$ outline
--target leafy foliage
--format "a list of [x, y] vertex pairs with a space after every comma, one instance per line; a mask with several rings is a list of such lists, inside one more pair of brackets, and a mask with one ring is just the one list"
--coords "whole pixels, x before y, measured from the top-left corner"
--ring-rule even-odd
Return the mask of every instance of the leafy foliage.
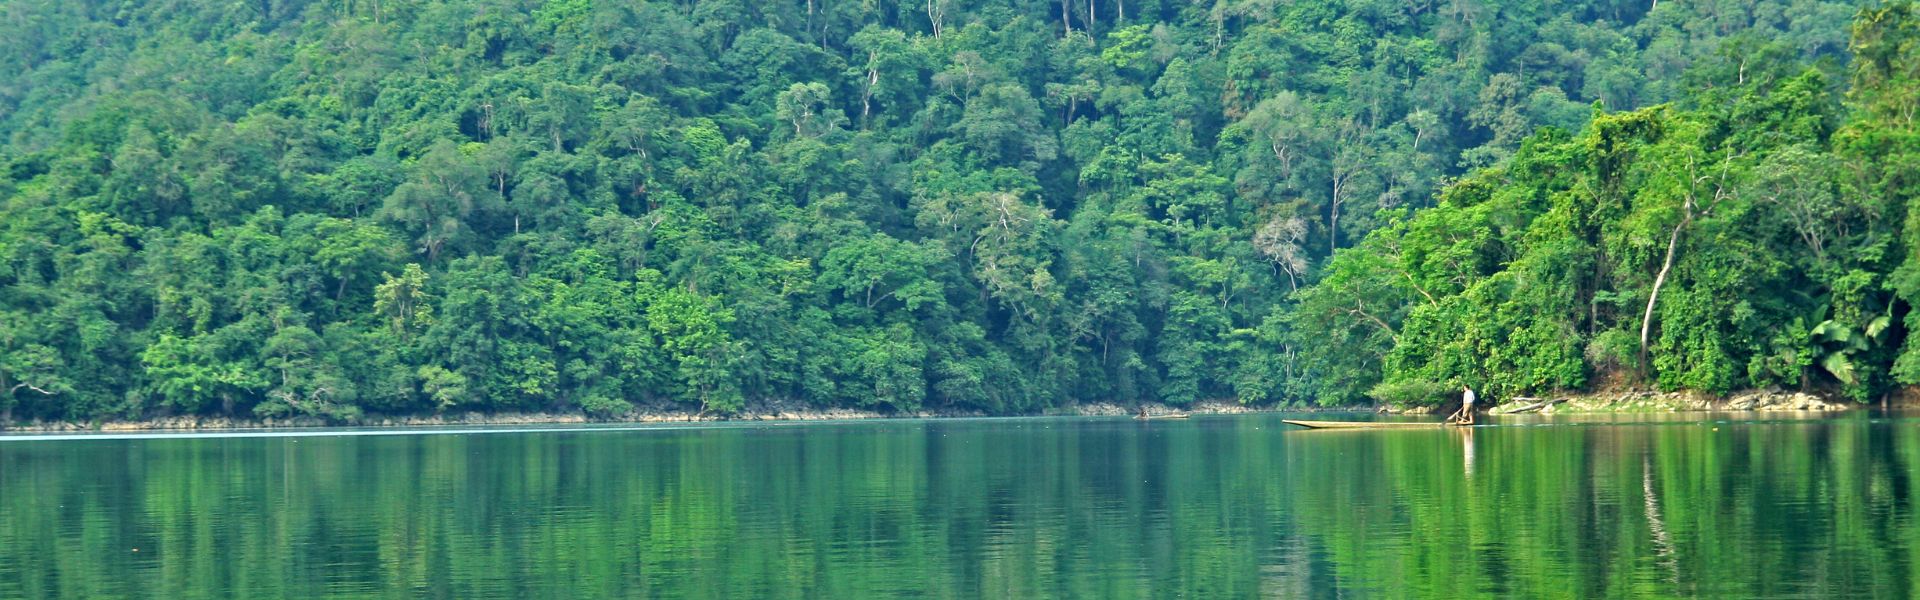
[[1577, 136], [1550, 129], [1533, 135], [1501, 166], [1474, 172], [1442, 193], [1439, 204], [1333, 257], [1328, 277], [1303, 296], [1301, 307], [1326, 311], [1327, 319], [1301, 321], [1301, 329], [1314, 337], [1332, 336], [1372, 323], [1395, 337], [1369, 346], [1377, 358], [1330, 354], [1322, 362], [1380, 361], [1381, 391], [1429, 382], [1482, 382], [1496, 397], [1586, 387], [1597, 380], [1723, 393], [1739, 387], [1831, 387], [1862, 401], [1875, 399], [1895, 385], [1920, 383], [1913, 340], [1913, 219], [1915, 124], [1907, 107], [1914, 96], [1912, 65], [1920, 63], [1913, 4], [1893, 3], [1861, 12], [1852, 47], [1861, 54], [1847, 92], [1836, 91], [1830, 72], [1789, 62], [1742, 64], [1740, 77], [1700, 92], [1694, 101], [1598, 116]]
[[[943, 406], [1015, 414], [1086, 400], [1355, 403], [1379, 383], [1485, 381], [1494, 393], [1589, 385], [1598, 367], [1634, 369], [1664, 385], [1718, 390], [1748, 383], [1806, 383], [1812, 366], [1860, 394], [1920, 378], [1906, 333], [1917, 283], [1899, 210], [1914, 192], [1912, 8], [1898, 3], [1861, 12], [1848, 43], [1847, 1], [1763, 0], [1737, 10], [1701, 3], [1127, 2], [715, 2], [488, 0], [113, 4], [19, 0], [0, 11], [0, 419], [211, 413], [324, 416], [469, 410], [581, 410], [605, 417], [665, 404], [726, 414], [760, 398], [906, 411]], [[1639, 305], [1655, 304], [1658, 334], [1628, 366], [1586, 362], [1599, 339], [1635, 328]], [[1656, 278], [1670, 236], [1679, 244], [1668, 280]], [[1853, 90], [1835, 90], [1850, 53]]]

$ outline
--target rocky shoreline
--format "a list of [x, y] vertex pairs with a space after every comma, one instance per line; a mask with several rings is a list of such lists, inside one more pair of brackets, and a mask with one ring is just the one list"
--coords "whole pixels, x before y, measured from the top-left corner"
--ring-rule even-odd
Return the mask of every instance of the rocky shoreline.
[[1628, 390], [1537, 398], [1516, 398], [1490, 408], [1488, 414], [1558, 414], [1639, 413], [1706, 411], [1795, 411], [1834, 412], [1865, 408], [1866, 404], [1804, 392], [1776, 390], [1748, 390], [1721, 397], [1693, 391], [1664, 392]]
[[1187, 407], [1178, 407], [1152, 402], [1133, 405], [1109, 402], [1086, 403], [1047, 413], [1051, 415], [1072, 416], [1130, 416], [1135, 414], [1144, 406], [1148, 413], [1154, 415], [1177, 413], [1202, 414], [1246, 414], [1276, 412], [1301, 413], [1320, 412], [1371, 412], [1375, 408], [1367, 406], [1337, 407], [1248, 406], [1229, 399], [1199, 401]]
[[[849, 408], [819, 408], [797, 403], [760, 402], [730, 416], [674, 408], [643, 408], [615, 417], [596, 417], [579, 412], [481, 413], [476, 412], [432, 415], [374, 415], [347, 422], [332, 422], [316, 417], [265, 419], [212, 416], [173, 416], [139, 420], [95, 422], [34, 422], [0, 425], [0, 432], [27, 433], [237, 430], [334, 427], [392, 427], [413, 428], [529, 425], [638, 424], [763, 421], [817, 421], [897, 419], [974, 418], [995, 416], [975, 410], [924, 410], [909, 412], [890, 412]], [[1487, 414], [1591, 414], [1714, 411], [1802, 411], [1833, 412], [1861, 408], [1867, 405], [1803, 392], [1752, 390], [1721, 397], [1694, 392], [1659, 392], [1630, 390], [1535, 398], [1516, 398], [1487, 409]], [[1274, 412], [1348, 412], [1371, 411], [1399, 414], [1435, 414], [1443, 410], [1435, 407], [1267, 407], [1243, 405], [1231, 400], [1205, 400], [1183, 408], [1153, 402], [1137, 405], [1109, 402], [1084, 403], [1027, 416], [1130, 416], [1144, 406], [1149, 414], [1244, 414]]]
[[[710, 414], [675, 408], [641, 408], [627, 414], [613, 417], [594, 417], [581, 412], [485, 413], [476, 412], [432, 415], [372, 415], [347, 422], [332, 422], [316, 417], [268, 419], [209, 416], [176, 416], [127, 421], [85, 422], [31, 422], [20, 424], [0, 424], [0, 431], [18, 433], [245, 430], [262, 429], [337, 427], [391, 427], [418, 428], [468, 426], [602, 424], [635, 423], [639, 424], [764, 421], [818, 421], [892, 419], [971, 418], [994, 416], [980, 411], [956, 410], [924, 410], [909, 412], [891, 412], [846, 408], [816, 408], [797, 403], [761, 402], [733, 415]], [[1148, 413], [1241, 414], [1284, 410], [1276, 407], [1251, 407], [1228, 400], [1202, 401], [1188, 407], [1174, 407], [1157, 403], [1145, 403]], [[1139, 408], [1119, 403], [1099, 402], [1076, 405], [1029, 416], [1125, 416], [1134, 414]], [[1367, 408], [1312, 409], [1284, 408], [1286, 412], [1349, 411], [1369, 409]]]
[[826, 409], [806, 408], [761, 407], [749, 409], [733, 415], [722, 415], [675, 409], [639, 409], [627, 414], [613, 417], [596, 417], [578, 411], [562, 412], [490, 413], [473, 412], [426, 415], [372, 415], [348, 421], [330, 421], [316, 417], [270, 418], [247, 418], [212, 416], [176, 416], [127, 421], [85, 422], [34, 422], [0, 427], [1, 432], [91, 432], [231, 430], [332, 427], [385, 427], [418, 428], [470, 426], [605, 424], [627, 423], [644, 424], [746, 421], [815, 421], [902, 418], [977, 417], [985, 414], [959, 411], [919, 411], [911, 413], [884, 413], [876, 411], [839, 408]]

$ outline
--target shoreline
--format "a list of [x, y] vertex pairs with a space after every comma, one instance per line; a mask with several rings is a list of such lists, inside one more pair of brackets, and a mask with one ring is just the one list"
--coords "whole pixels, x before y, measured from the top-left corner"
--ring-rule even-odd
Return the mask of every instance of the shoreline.
[[[176, 416], [137, 420], [93, 422], [40, 421], [0, 425], [0, 433], [60, 433], [187, 432], [293, 429], [338, 427], [413, 428], [538, 425], [594, 425], [704, 423], [847, 421], [903, 419], [954, 419], [1003, 417], [1098, 416], [1132, 416], [1137, 408], [1110, 402], [1095, 402], [1025, 414], [992, 414], [981, 411], [942, 409], [895, 413], [853, 408], [820, 408], [763, 403], [732, 415], [709, 414], [681, 409], [645, 408], [617, 417], [594, 417], [578, 411], [558, 412], [496, 413], [475, 412], [433, 415], [370, 415], [356, 420], [335, 422], [317, 417], [273, 419], [214, 416]], [[1374, 407], [1314, 407], [1248, 406], [1225, 400], [1202, 401], [1187, 407], [1174, 407], [1159, 403], [1143, 403], [1151, 414], [1184, 413], [1202, 415], [1291, 412], [1374, 412]]]
[[1870, 408], [1874, 405], [1808, 392], [1776, 390], [1742, 390], [1723, 397], [1692, 391], [1663, 392], [1640, 390], [1617, 390], [1513, 399], [1488, 407], [1486, 413], [1491, 415], [1532, 414], [1552, 415], [1707, 412], [1801, 412], [1836, 413]]
[[[1132, 416], [1143, 405], [1150, 414], [1184, 413], [1198, 415], [1274, 413], [1380, 413], [1404, 415], [1426, 415], [1443, 413], [1442, 407], [1334, 406], [1248, 406], [1229, 400], [1208, 400], [1182, 408], [1154, 402], [1132, 406], [1111, 402], [1094, 402], [1024, 414], [992, 414], [975, 410], [934, 409], [900, 413], [850, 408], [820, 408], [771, 402], [760, 403], [730, 416], [671, 408], [642, 408], [618, 417], [593, 417], [582, 412], [464, 413], [430, 415], [371, 415], [350, 421], [336, 422], [309, 416], [275, 419], [210, 416], [179, 416], [97, 422], [39, 421], [0, 425], [0, 433], [87, 433], [244, 431], [354, 427], [369, 428], [426, 428], [555, 425], [629, 425], [695, 423], [788, 422], [1067, 416], [1110, 417]], [[1721, 397], [1694, 392], [1662, 392], [1627, 390], [1511, 399], [1484, 409], [1491, 416], [1528, 414], [1553, 415], [1706, 412], [1777, 412], [1782, 411], [1836, 413], [1874, 406], [1807, 393], [1772, 390], [1748, 390]], [[1914, 402], [1900, 401], [1895, 405], [1910, 405]]]

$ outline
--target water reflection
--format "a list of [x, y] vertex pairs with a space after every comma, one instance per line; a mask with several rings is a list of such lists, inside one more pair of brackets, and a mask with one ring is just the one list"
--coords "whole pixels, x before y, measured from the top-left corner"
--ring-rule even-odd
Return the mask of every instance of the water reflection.
[[1595, 596], [1910, 597], [1914, 570], [1911, 483], [1920, 464], [1920, 421], [1858, 415], [1833, 420], [1700, 423], [1627, 418], [1605, 425], [1548, 426], [1545, 418], [1502, 420], [1490, 428], [1310, 433], [1288, 429], [1275, 416], [1197, 417], [1187, 422], [1063, 419], [869, 423], [658, 431], [586, 431], [476, 435], [0, 442], [0, 598], [416, 596], [475, 598], [674, 597], [1352, 597], [1590, 597]]
[[1474, 428], [1470, 427], [1458, 428], [1461, 439], [1461, 446], [1463, 450], [1463, 472], [1466, 477], [1471, 478], [1473, 474], [1474, 466]]

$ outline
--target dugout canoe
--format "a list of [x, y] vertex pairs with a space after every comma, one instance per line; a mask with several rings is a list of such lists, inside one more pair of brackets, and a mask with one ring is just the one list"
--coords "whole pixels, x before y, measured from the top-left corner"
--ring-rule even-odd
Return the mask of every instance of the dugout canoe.
[[1282, 420], [1285, 423], [1312, 429], [1425, 429], [1451, 427], [1456, 425], [1443, 422], [1392, 422], [1370, 421], [1326, 421], [1304, 420]]

